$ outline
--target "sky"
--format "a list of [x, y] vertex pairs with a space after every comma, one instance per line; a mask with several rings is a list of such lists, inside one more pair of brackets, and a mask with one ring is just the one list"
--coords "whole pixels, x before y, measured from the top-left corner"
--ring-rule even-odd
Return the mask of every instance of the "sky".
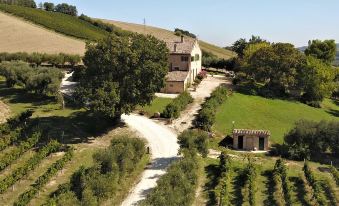
[[171, 30], [175, 28], [181, 28], [197, 35], [199, 39], [221, 46], [229, 46], [235, 41], [240, 38], [244, 38], [248, 39], [253, 35], [257, 35], [271, 42], [290, 42], [298, 47], [307, 45], [308, 40], [315, 39], [334, 39], [339, 44], [339, 0], [170, 0], [95, 0], [49, 0], [50, 2], [59, 3], [65, 2], [77, 6], [79, 14], [83, 13], [87, 16], [142, 24], [145, 17], [146, 24]]

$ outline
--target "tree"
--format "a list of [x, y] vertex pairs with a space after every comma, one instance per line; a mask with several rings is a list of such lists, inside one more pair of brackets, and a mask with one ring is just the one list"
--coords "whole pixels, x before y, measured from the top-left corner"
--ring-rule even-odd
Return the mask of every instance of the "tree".
[[336, 57], [336, 49], [337, 51], [335, 40], [323, 40], [325, 41], [317, 40], [312, 40], [308, 47], [305, 51], [305, 54], [308, 56], [312, 56], [323, 61], [324, 62], [328, 64], [332, 64], [334, 61]]
[[297, 86], [298, 82], [297, 74], [299, 74], [301, 69], [304, 67], [306, 61], [304, 55], [291, 44], [283, 43], [277, 43], [269, 47], [265, 47], [261, 48], [254, 53], [251, 57], [247, 63], [246, 68], [243, 69], [245, 73], [255, 80], [257, 82], [264, 84], [264, 87], [272, 94], [279, 95], [283, 95], [291, 89], [293, 89]]
[[129, 36], [120, 36], [112, 35], [101, 41], [96, 44], [91, 44], [87, 46], [87, 50], [83, 60], [86, 67], [76, 91], [76, 96], [80, 102], [84, 103], [92, 110], [109, 118], [120, 118], [121, 114], [132, 112], [137, 105], [145, 105], [150, 103], [154, 97], [154, 93], [164, 87], [164, 78], [167, 73], [168, 63], [168, 50], [165, 43], [156, 39], [155, 37], [135, 34]]
[[243, 52], [246, 47], [248, 43], [246, 39], [242, 38], [233, 43], [232, 47], [231, 45], [232, 51], [233, 51], [237, 53], [239, 58], [242, 58], [244, 56], [244, 52]]
[[77, 10], [76, 6], [69, 5], [65, 3], [61, 3], [63, 4], [59, 4], [55, 6], [55, 11], [61, 13], [62, 13], [73, 16], [77, 16]]
[[48, 2], [44, 2], [43, 7], [46, 11], [54, 11], [55, 7], [54, 3]]
[[330, 66], [320, 60], [310, 56], [307, 59], [307, 64], [301, 73], [302, 78], [301, 83], [304, 87], [304, 91], [303, 100], [306, 102], [319, 102], [317, 106], [320, 106], [320, 102], [326, 97], [330, 97], [336, 88], [335, 77], [336, 79], [336, 71]]

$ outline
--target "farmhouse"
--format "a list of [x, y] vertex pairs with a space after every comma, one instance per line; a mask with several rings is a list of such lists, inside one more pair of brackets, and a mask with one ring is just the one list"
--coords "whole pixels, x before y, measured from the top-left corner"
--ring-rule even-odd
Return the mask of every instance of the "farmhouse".
[[264, 151], [269, 149], [269, 145], [270, 131], [264, 130], [258, 130], [238, 129], [234, 129], [233, 132], [233, 147], [234, 149], [255, 151], [259, 150], [263, 150]]
[[167, 93], [181, 93], [187, 89], [194, 81], [197, 75], [201, 72], [202, 64], [201, 57], [202, 59], [202, 52], [198, 43], [197, 39], [187, 38], [181, 36], [180, 38], [170, 41], [166, 41], [167, 45], [170, 51], [169, 62], [169, 71], [166, 77], [166, 86], [162, 90], [162, 92]]

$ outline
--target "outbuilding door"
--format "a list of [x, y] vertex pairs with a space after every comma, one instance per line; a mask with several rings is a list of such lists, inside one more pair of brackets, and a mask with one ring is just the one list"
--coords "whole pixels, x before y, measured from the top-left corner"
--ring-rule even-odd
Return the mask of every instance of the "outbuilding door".
[[263, 137], [259, 137], [259, 150], [265, 150], [265, 138]]
[[239, 136], [238, 139], [238, 149], [243, 149], [243, 136]]

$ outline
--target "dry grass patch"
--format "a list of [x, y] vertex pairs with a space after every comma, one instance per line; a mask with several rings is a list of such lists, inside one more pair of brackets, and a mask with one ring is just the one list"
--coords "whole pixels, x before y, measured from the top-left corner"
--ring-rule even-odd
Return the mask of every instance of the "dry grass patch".
[[76, 54], [83, 55], [85, 51], [85, 42], [69, 37], [65, 36], [38, 26], [16, 17], [0, 12], [0, 52], [26, 52], [30, 53], [34, 52], [51, 53], [59, 53], [61, 52], [71, 54]]
[[[8, 106], [4, 103], [1, 101], [0, 102], [0, 124], [5, 122], [8, 117], [9, 117], [11, 112], [9, 106]], [[1, 42], [1, 38], [0, 36], [0, 40]]]

